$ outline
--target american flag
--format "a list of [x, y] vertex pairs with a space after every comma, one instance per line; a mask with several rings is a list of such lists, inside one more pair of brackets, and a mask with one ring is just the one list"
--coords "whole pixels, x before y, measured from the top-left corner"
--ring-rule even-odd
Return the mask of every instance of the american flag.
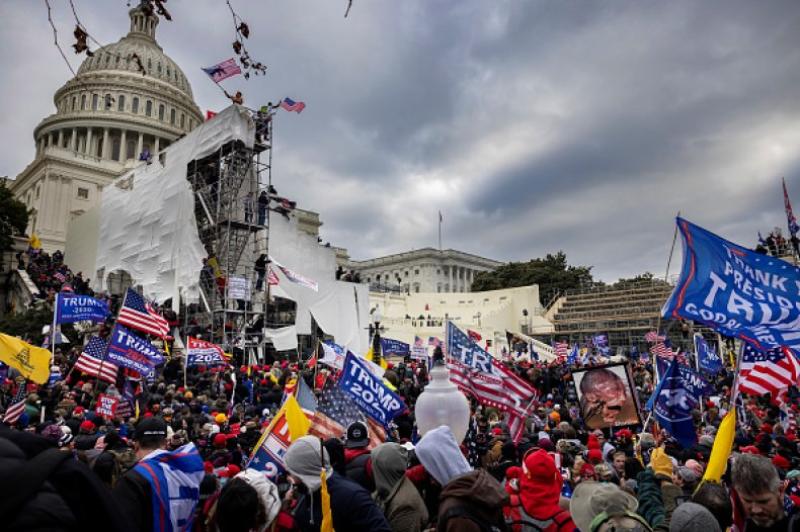
[[168, 335], [170, 329], [167, 320], [158, 314], [144, 299], [144, 298], [132, 289], [128, 288], [117, 322], [123, 325], [129, 326], [142, 332], [163, 338]]
[[83, 351], [76, 362], [74, 368], [86, 374], [97, 377], [111, 383], [115, 383], [117, 375], [119, 369], [117, 365], [104, 360], [107, 348], [107, 343], [99, 337], [92, 337], [86, 345]]
[[203, 67], [202, 70], [216, 83], [233, 76], [241, 73], [241, 69], [235, 62], [234, 57], [210, 67]]
[[557, 341], [554, 345], [554, 353], [558, 358], [558, 359], [563, 361], [567, 358], [569, 349], [569, 344], [566, 342]]
[[24, 412], [25, 408], [26, 394], [26, 383], [24, 382], [19, 385], [18, 390], [12, 401], [6, 409], [3, 422], [9, 425], [14, 425]]
[[296, 102], [290, 98], [287, 97], [278, 105], [283, 109], [290, 112], [293, 111], [297, 112], [299, 115], [305, 107], [306, 106], [304, 102]]
[[788, 193], [784, 177], [783, 182], [783, 188], [785, 207], [788, 223], [788, 227], [791, 235], [794, 236], [800, 231], [800, 227], [793, 212]]
[[296, 399], [301, 408], [309, 418], [313, 418], [313, 416], [317, 410], [318, 406], [317, 400], [312, 391], [301, 376], [299, 378], [294, 393]]
[[386, 433], [382, 426], [364, 414], [358, 407], [332, 380], [328, 380], [324, 387], [315, 413], [311, 420], [309, 434], [325, 439], [332, 438], [344, 438], [348, 426], [355, 421], [367, 422], [370, 442], [370, 448], [380, 444], [386, 439]]
[[651, 343], [662, 342], [666, 340], [666, 336], [661, 336], [655, 331], [650, 331], [644, 335], [645, 342]]
[[271, 266], [268, 266], [267, 275], [267, 281], [268, 285], [275, 286], [279, 285], [279, 278]]
[[469, 367], [452, 357], [447, 365], [450, 370], [450, 379], [465, 394], [474, 396], [480, 403], [510, 414], [509, 427], [512, 438], [516, 443], [521, 438], [524, 427], [524, 421], [528, 414], [529, 409], [538, 394], [535, 388], [511, 372], [496, 360], [492, 360], [492, 374], [488, 375], [476, 368]]
[[745, 344], [738, 374], [739, 384], [738, 390], [748, 394], [761, 396], [770, 393], [777, 399], [782, 398], [791, 385], [795, 385], [800, 377], [800, 361], [788, 348], [765, 351], [759, 351], [749, 344]]

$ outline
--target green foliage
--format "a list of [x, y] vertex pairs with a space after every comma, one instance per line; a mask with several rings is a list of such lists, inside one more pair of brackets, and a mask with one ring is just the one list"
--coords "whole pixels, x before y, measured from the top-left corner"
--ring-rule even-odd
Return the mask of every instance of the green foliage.
[[16, 235], [23, 234], [28, 224], [29, 213], [24, 204], [13, 197], [11, 191], [6, 187], [4, 182], [0, 181], [0, 253], [10, 250], [13, 242], [12, 236]]
[[637, 275], [631, 278], [620, 278], [617, 282], [613, 284], [613, 288], [623, 288], [632, 287], [636, 285], [646, 285], [648, 284], [669, 286], [663, 279], [657, 277], [650, 272], [645, 272], [645, 273]]
[[14, 314], [9, 312], [0, 319], [0, 332], [6, 334], [29, 340], [34, 345], [42, 345], [43, 339], [42, 330], [44, 326], [52, 323], [53, 315], [52, 311], [45, 308], [30, 308], [23, 313]]
[[476, 276], [472, 285], [472, 291], [481, 291], [526, 286], [538, 283], [541, 297], [544, 302], [556, 292], [590, 286], [593, 282], [591, 271], [592, 266], [572, 266], [568, 264], [566, 255], [562, 250], [555, 254], [549, 254], [545, 257], [531, 260], [527, 262], [514, 262], [504, 265], [492, 272], [482, 272]]

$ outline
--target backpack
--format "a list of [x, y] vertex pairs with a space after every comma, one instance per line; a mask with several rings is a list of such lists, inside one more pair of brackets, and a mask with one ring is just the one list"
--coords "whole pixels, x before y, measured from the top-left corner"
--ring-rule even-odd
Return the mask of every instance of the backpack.
[[471, 507], [462, 505], [451, 508], [438, 517], [437, 531], [446, 529], [447, 522], [452, 518], [464, 518], [468, 519], [474, 523], [480, 528], [481, 532], [507, 532], [511, 529], [506, 525], [505, 521], [495, 522], [491, 522], [480, 516], [474, 514]]
[[552, 516], [543, 520], [535, 518], [527, 514], [521, 504], [513, 507], [518, 513], [518, 519], [514, 512], [506, 517], [506, 523], [510, 530], [522, 532], [557, 532], [565, 523], [571, 519], [570, 513], [566, 510], [562, 509]]

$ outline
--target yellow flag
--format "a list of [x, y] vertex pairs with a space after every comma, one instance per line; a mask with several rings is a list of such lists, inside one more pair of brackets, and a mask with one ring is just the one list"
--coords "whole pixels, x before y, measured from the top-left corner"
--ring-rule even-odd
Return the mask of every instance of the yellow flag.
[[36, 234], [32, 234], [30, 238], [29, 239], [29, 244], [32, 249], [41, 249], [41, 242], [39, 238]]
[[320, 532], [334, 532], [329, 494], [327, 484], [326, 473], [325, 468], [321, 468], [320, 479], [321, 477], [321, 503], [322, 521], [320, 527]]
[[50, 373], [50, 368], [51, 354], [48, 350], [28, 344], [17, 338], [4, 334], [0, 333], [0, 361], [18, 370], [26, 378], [39, 384], [43, 384], [48, 381]]
[[[310, 427], [310, 421], [301, 408], [294, 395], [289, 395], [281, 408], [285, 417], [289, 430], [290, 436], [292, 441], [296, 441], [297, 439], [306, 435]], [[276, 417], [281, 414], [280, 410]]]
[[[365, 358], [371, 362], [374, 362], [374, 352], [372, 347], [370, 347], [366, 354], [364, 358]], [[379, 365], [382, 369], [386, 369], [388, 366], [386, 361], [384, 357], [382, 356], [381, 355], [379, 362], [375, 364]]]
[[735, 434], [736, 414], [734, 406], [726, 415], [721, 422], [715, 438], [708, 464], [702, 481], [720, 482], [721, 478], [726, 471], [728, 459], [731, 453]]

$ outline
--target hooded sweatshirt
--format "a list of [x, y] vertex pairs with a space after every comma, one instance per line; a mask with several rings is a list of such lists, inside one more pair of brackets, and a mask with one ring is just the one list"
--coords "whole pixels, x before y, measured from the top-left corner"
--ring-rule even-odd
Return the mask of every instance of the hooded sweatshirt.
[[445, 486], [454, 478], [472, 471], [470, 464], [463, 455], [449, 427], [443, 425], [426, 433], [417, 445], [415, 449], [417, 457], [425, 469], [441, 486]]
[[552, 457], [545, 450], [539, 450], [525, 457], [519, 481], [519, 497], [525, 513], [539, 521], [546, 522], [558, 516], [556, 530], [572, 530], [575, 526], [559, 505], [559, 501], [563, 482], [563, 478], [556, 466]]
[[265, 510], [267, 526], [273, 522], [278, 515], [281, 507], [281, 500], [277, 486], [269, 480], [263, 472], [252, 469], [247, 469], [235, 475], [235, 478], [240, 478], [246, 482], [255, 489]]
[[384, 514], [394, 532], [418, 532], [424, 528], [428, 520], [428, 513], [423, 500], [416, 488], [405, 475], [408, 457], [407, 449], [396, 443], [385, 443], [376, 447], [372, 452], [373, 469], [375, 476], [376, 490], [373, 497], [381, 510]]
[[509, 497], [500, 484], [485, 470], [480, 469], [458, 476], [446, 485], [440, 496], [437, 530], [441, 532], [479, 532], [493, 526], [503, 529], [505, 521], [503, 513], [503, 507], [509, 503]]

